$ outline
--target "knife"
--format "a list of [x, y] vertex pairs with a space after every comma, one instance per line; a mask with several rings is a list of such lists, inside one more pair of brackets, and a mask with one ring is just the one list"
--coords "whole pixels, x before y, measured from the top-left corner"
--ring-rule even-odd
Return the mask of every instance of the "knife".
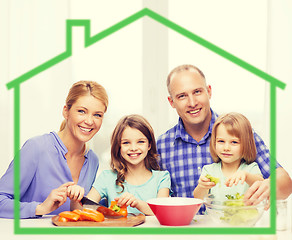
[[83, 197], [81, 200], [81, 202], [83, 206], [83, 208], [88, 208], [92, 209], [97, 210], [97, 208], [100, 206], [104, 206], [100, 204], [93, 201], [86, 197]]
[[100, 204], [93, 201], [86, 197], [83, 197], [81, 200], [81, 201], [83, 208], [88, 208], [96, 210], [102, 213], [105, 217], [110, 218], [121, 218], [124, 216], [114, 211], [113, 210], [106, 207]]

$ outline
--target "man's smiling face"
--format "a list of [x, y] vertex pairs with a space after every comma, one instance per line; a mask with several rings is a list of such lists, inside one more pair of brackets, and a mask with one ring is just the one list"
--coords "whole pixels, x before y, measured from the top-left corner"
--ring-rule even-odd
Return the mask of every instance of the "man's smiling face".
[[205, 79], [196, 71], [185, 70], [174, 74], [170, 82], [170, 93], [171, 95], [168, 99], [172, 107], [175, 108], [178, 114], [181, 118], [186, 128], [194, 126], [198, 126], [204, 124], [210, 114], [210, 105], [211, 91], [211, 87], [206, 85]]

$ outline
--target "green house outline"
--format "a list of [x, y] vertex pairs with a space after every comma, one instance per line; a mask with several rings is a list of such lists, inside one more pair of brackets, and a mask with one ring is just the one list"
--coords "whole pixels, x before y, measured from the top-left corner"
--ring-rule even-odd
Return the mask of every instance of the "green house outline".
[[[178, 25], [166, 18], [147, 8], [145, 8], [93, 36], [90, 35], [90, 20], [71, 19], [66, 21], [66, 50], [62, 53], [7, 83], [8, 90], [14, 88], [14, 152], [15, 156], [14, 179], [15, 198], [14, 205], [14, 230], [15, 234], [276, 234], [276, 208], [275, 204], [276, 194], [276, 174], [275, 170], [276, 162], [275, 158], [276, 154], [276, 88], [285, 89], [286, 84], [246, 62], [231, 54], [182, 27]], [[195, 42], [239, 66], [265, 80], [270, 83], [270, 149], [271, 159], [270, 163], [271, 173], [271, 219], [269, 228], [189, 228], [185, 227], [157, 228], [62, 228], [21, 228], [20, 225], [20, 166], [20, 158], [19, 154], [20, 144], [20, 84], [72, 56], [72, 27], [84, 27], [85, 42], [85, 47], [88, 47], [125, 27], [145, 16], [147, 16], [152, 19]]]

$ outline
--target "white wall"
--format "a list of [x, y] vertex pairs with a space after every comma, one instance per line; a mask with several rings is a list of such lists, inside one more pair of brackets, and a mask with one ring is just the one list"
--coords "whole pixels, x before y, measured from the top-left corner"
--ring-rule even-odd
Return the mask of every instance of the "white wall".
[[[65, 19], [90, 19], [92, 36], [140, 10], [144, 7], [148, 7], [172, 21], [286, 83], [286, 90], [277, 90], [277, 159], [292, 176], [292, 158], [289, 150], [291, 141], [292, 95], [292, 14], [292, 4], [290, 0], [223, 0], [219, 1], [211, 0], [200, 1], [196, 0], [161, 1], [117, 0], [102, 1], [98, 0], [79, 1], [75, 0], [10, 0], [0, 0], [0, 24], [1, 29], [0, 48], [0, 108], [1, 112], [0, 123], [0, 176], [4, 173], [13, 157], [13, 90], [7, 90], [6, 83], [63, 52], [65, 48]], [[83, 28], [74, 29], [73, 56], [59, 64], [36, 76], [21, 85], [21, 143], [33, 136], [57, 130], [62, 119], [61, 112], [68, 89], [73, 82], [83, 79], [96, 80], [106, 87], [110, 97], [110, 105], [101, 130], [94, 139], [91, 145], [101, 158], [103, 167], [106, 167], [109, 159], [109, 136], [119, 118], [125, 114], [136, 113], [145, 115], [154, 127], [157, 136], [177, 122], [177, 114], [167, 103], [167, 93], [165, 83], [168, 72], [178, 64], [189, 63], [196, 65], [202, 69], [213, 88], [212, 106], [217, 112], [236, 111], [244, 113], [251, 121], [254, 127], [269, 145], [269, 85], [263, 79], [259, 78], [186, 38], [170, 30], [166, 30], [151, 20], [142, 19], [86, 49], [83, 48]], [[147, 99], [153, 98], [153, 92], [149, 86], [160, 86], [159, 96], [155, 95], [155, 101], [158, 101], [157, 109], [148, 106]], [[163, 115], [163, 123], [156, 117], [152, 113]], [[153, 69], [151, 73], [145, 74], [144, 69]], [[152, 26], [154, 40], [150, 45]], [[165, 42], [159, 41], [162, 37]]]

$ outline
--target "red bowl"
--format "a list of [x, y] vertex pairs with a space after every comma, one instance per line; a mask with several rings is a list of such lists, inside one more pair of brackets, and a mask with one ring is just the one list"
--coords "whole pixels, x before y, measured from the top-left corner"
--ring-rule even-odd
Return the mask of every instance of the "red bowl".
[[156, 198], [148, 200], [147, 202], [153, 212], [161, 225], [176, 226], [181, 226], [190, 224], [193, 218], [200, 208], [203, 201], [200, 199], [193, 198], [173, 197], [167, 197], [165, 198]]

